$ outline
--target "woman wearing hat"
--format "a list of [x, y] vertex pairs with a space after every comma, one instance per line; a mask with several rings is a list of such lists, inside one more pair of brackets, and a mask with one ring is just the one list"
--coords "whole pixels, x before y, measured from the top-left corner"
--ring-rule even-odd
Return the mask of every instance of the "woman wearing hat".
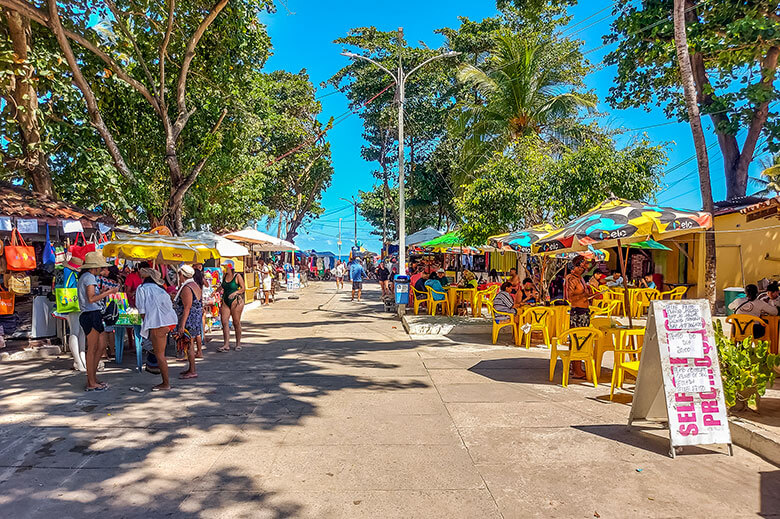
[[153, 387], [152, 391], [166, 390], [170, 389], [167, 361], [165, 357], [165, 350], [167, 339], [167, 335], [171, 328], [177, 325], [178, 321], [176, 314], [173, 309], [171, 298], [165, 290], [162, 276], [158, 271], [151, 268], [143, 268], [138, 271], [143, 281], [136, 291], [136, 306], [143, 319], [140, 335], [150, 340], [156, 357], [162, 378], [162, 383]]
[[221, 286], [222, 294], [222, 301], [220, 307], [220, 314], [222, 326], [224, 343], [222, 347], [216, 350], [220, 352], [227, 352], [230, 350], [229, 343], [229, 319], [232, 317], [236, 340], [235, 351], [241, 351], [241, 325], [240, 320], [244, 305], [244, 299], [245, 287], [243, 278], [239, 274], [235, 272], [235, 267], [232, 260], [227, 260], [222, 263], [225, 271]]
[[202, 330], [202, 323], [203, 311], [201, 299], [202, 291], [198, 283], [194, 280], [195, 274], [194, 268], [189, 265], [183, 265], [178, 272], [179, 288], [174, 301], [179, 319], [177, 329], [177, 333], [181, 336], [185, 334], [190, 337], [187, 352], [189, 364], [188, 369], [179, 375], [179, 379], [197, 378], [195, 356], [196, 358], [195, 346], [196, 338], [199, 338]]
[[86, 368], [87, 380], [86, 391], [101, 391], [107, 389], [108, 385], [97, 380], [97, 370], [98, 364], [106, 349], [106, 336], [102, 316], [104, 305], [103, 300], [110, 295], [118, 292], [118, 287], [110, 288], [102, 292], [98, 292], [98, 281], [97, 276], [108, 264], [100, 252], [94, 251], [86, 254], [78, 281], [78, 298], [81, 311], [79, 322], [86, 338]]

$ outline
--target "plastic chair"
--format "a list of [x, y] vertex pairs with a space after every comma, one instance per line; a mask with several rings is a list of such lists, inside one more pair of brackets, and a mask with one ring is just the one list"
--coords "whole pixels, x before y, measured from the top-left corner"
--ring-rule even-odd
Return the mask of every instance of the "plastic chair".
[[[554, 324], [552, 310], [548, 307], [537, 307], [529, 307], [522, 313], [521, 320], [521, 329], [530, 326], [530, 329], [524, 330], [525, 345], [527, 349], [530, 349], [530, 340], [534, 331], [542, 331], [545, 345], [549, 348], [551, 343], [550, 338], [551, 336], [550, 329]], [[518, 333], [517, 340], [519, 346], [520, 337]]]
[[422, 304], [426, 304], [426, 309], [431, 305], [429, 304], [432, 300], [428, 292], [427, 291], [423, 292], [419, 291], [412, 287], [414, 298], [414, 314], [418, 315], [419, 308]]
[[617, 309], [619, 305], [619, 301], [609, 300], [607, 302], [600, 305], [596, 305], [590, 306], [590, 317], [608, 317], [612, 315]]
[[664, 299], [667, 295], [669, 300], [682, 300], [688, 289], [689, 288], [684, 286], [680, 286], [668, 291], [660, 293], [661, 299]]
[[644, 288], [637, 291], [635, 295], [634, 299], [631, 303], [632, 317], [642, 317], [644, 314], [646, 309], [650, 309], [650, 301], [653, 301], [657, 299], [661, 299], [661, 292], [660, 292], [654, 288]]
[[489, 300], [491, 301], [498, 293], [500, 289], [500, 285], [492, 285], [484, 290], [478, 291], [476, 292], [475, 301], [475, 314], [478, 316], [482, 316], [482, 308], [485, 303]]
[[625, 307], [624, 293], [623, 289], [618, 290], [614, 289], [609, 290], [604, 292], [605, 296], [609, 298], [609, 301], [613, 301], [617, 303], [614, 315], [619, 315], [626, 316]]
[[492, 301], [487, 301], [486, 304], [491, 315], [492, 325], [492, 343], [496, 344], [498, 335], [501, 329], [508, 326], [512, 326], [513, 338], [515, 341], [518, 333], [518, 329], [516, 321], [516, 314], [509, 313], [496, 310]]
[[[568, 383], [570, 363], [574, 361], [585, 361], [586, 371], [592, 378], [594, 387], [597, 387], [598, 382], [596, 374], [594, 354], [594, 346], [596, 341], [600, 340], [604, 335], [601, 331], [591, 327], [580, 327], [570, 329], [562, 334], [552, 345], [550, 363], [550, 381], [554, 380], [554, 373], [558, 358], [561, 358], [563, 369], [562, 387], [567, 387]], [[568, 349], [561, 350], [560, 347], [565, 347], [567, 338], [570, 344]]]
[[731, 338], [736, 341], [742, 341], [747, 338], [754, 338], [754, 325], [758, 324], [763, 326], [766, 331], [767, 327], [767, 323], [761, 318], [745, 314], [734, 314], [727, 317], [726, 322], [732, 326]]
[[[426, 287], [428, 292], [429, 300], [429, 310], [431, 315], [435, 316], [437, 307], [442, 306], [442, 315], [450, 315], [449, 308], [450, 308], [446, 293], [434, 290], [430, 287]], [[434, 294], [443, 296], [443, 299], [437, 300], [434, 298]]]
[[624, 377], [626, 373], [630, 374], [635, 377], [638, 376], [641, 354], [645, 332], [645, 329], [623, 330], [619, 337], [619, 347], [614, 348], [614, 362], [611, 385], [610, 396], [610, 400], [613, 400], [614, 391], [616, 387], [622, 388]]
[[569, 311], [571, 307], [567, 304], [565, 305], [557, 305], [549, 306], [553, 314], [554, 326], [552, 333], [553, 338], [559, 336], [564, 332], [570, 328], [570, 318]]

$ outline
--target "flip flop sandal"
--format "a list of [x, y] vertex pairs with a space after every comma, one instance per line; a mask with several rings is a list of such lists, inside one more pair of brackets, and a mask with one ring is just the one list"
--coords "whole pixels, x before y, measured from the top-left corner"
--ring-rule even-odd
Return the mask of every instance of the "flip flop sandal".
[[85, 392], [89, 392], [104, 391], [109, 389], [110, 388], [106, 385], [102, 385], [104, 386], [99, 386], [91, 388], [85, 388]]
[[178, 378], [181, 379], [191, 379], [196, 378], [199, 376], [197, 374], [187, 373], [181, 373]]
[[242, 346], [236, 346], [235, 349], [235, 351], [240, 351], [242, 350]]
[[229, 352], [230, 350], [229, 346], [228, 348], [217, 348], [216, 351], [219, 352]]

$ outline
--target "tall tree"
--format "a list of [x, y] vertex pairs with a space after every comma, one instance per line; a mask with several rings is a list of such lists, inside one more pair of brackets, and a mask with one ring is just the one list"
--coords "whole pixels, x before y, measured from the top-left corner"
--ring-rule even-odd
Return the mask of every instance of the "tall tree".
[[[702, 114], [711, 118], [723, 159], [728, 199], [746, 195], [749, 168], [758, 151], [761, 135], [766, 138], [766, 149], [773, 152], [780, 149], [780, 126], [777, 122], [777, 112], [771, 110], [771, 104], [779, 98], [775, 79], [780, 49], [780, 13], [777, 0], [754, 0], [747, 2], [726, 2], [715, 0], [686, 0], [683, 9], [696, 98]], [[652, 103], [664, 107], [670, 116], [676, 115], [680, 120], [687, 120], [688, 114], [683, 94], [681, 73], [675, 58], [675, 25], [672, 20], [673, 0], [632, 0], [620, 4], [616, 9], [620, 13], [604, 43], [618, 42], [618, 47], [605, 58], [605, 64], [617, 66], [618, 74], [608, 100], [616, 108], [646, 107]], [[741, 148], [737, 138], [737, 133], [742, 127], [748, 130]]]
[[[212, 111], [208, 131], [197, 136], [187, 135], [188, 122], [200, 107], [188, 102], [190, 82], [196, 56], [207, 54], [213, 66], [216, 62], [221, 66], [199, 71], [206, 73], [205, 81], [215, 83], [234, 79], [227, 71], [235, 66], [248, 69], [261, 66], [266, 57], [267, 41], [264, 28], [256, 20], [259, 10], [273, 8], [263, 0], [249, 0], [228, 4], [228, 0], [218, 0], [213, 4], [204, 0], [191, 0], [179, 3], [169, 0], [166, 5], [140, 0], [129, 0], [120, 3], [110, 0], [96, 4], [87, 0], [73, 1], [60, 8], [55, 0], [46, 1], [46, 8], [39, 7], [38, 2], [19, 0], [0, 0], [0, 5], [24, 15], [52, 31], [71, 70], [74, 82], [84, 96], [91, 122], [100, 134], [117, 170], [130, 182], [135, 182], [135, 176], [102, 113], [100, 81], [88, 80], [82, 69], [84, 62], [77, 57], [77, 52], [86, 51], [104, 63], [105, 76], [115, 76], [146, 102], [162, 131], [164, 158], [168, 171], [168, 189], [164, 218], [178, 234], [183, 232], [183, 210], [185, 194], [195, 182], [209, 158], [209, 148], [188, 157], [181, 147], [195, 140], [216, 139], [228, 111], [224, 106]], [[201, 41], [209, 31], [218, 32], [220, 44], [266, 44], [258, 53], [244, 54], [245, 61], [236, 61], [234, 53], [242, 47], [225, 48], [222, 54], [202, 50]], [[91, 28], [97, 16], [102, 33]]]
[[[673, 14], [675, 43], [677, 58], [679, 65], [681, 81], [696, 153], [703, 209], [711, 214], [713, 210], [713, 203], [710, 177], [708, 153], [697, 100], [692, 63], [687, 41], [685, 15], [685, 0], [674, 0], [674, 10]], [[713, 309], [715, 304], [716, 292], [716, 251], [715, 236], [711, 231], [705, 234], [705, 294]]]

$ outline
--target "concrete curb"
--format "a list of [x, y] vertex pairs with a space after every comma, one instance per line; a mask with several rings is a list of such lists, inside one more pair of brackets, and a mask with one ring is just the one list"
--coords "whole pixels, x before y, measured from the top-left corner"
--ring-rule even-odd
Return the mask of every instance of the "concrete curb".
[[403, 326], [408, 334], [418, 336], [446, 336], [453, 332], [458, 334], [475, 335], [481, 335], [489, 337], [492, 332], [492, 327], [491, 322], [485, 319], [466, 317], [431, 316], [425, 315], [405, 315], [402, 319]]
[[733, 443], [754, 453], [764, 458], [768, 461], [776, 465], [780, 466], [780, 439], [772, 435], [766, 430], [747, 420], [737, 417], [730, 417], [730, 429]]
[[61, 354], [63, 350], [58, 346], [40, 346], [12, 352], [0, 352], [0, 362], [8, 362], [23, 361], [55, 357]]

